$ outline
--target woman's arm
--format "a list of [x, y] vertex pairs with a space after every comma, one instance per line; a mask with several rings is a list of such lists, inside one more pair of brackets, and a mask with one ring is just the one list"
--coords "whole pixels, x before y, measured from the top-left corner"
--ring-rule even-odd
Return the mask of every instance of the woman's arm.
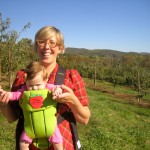
[[90, 111], [88, 107], [89, 106], [83, 106], [81, 103], [75, 95], [73, 91], [68, 87], [64, 85], [62, 85], [62, 89], [66, 91], [66, 92], [59, 96], [60, 97], [55, 100], [61, 103], [66, 103], [71, 109], [75, 117], [76, 121], [83, 124], [87, 124], [91, 115]]
[[8, 103], [10, 96], [10, 95], [7, 91], [5, 94], [1, 94], [0, 97], [0, 110], [5, 117], [7, 118], [8, 122], [12, 122], [16, 120], [17, 120], [17, 116], [14, 111]]
[[6, 116], [6, 120], [7, 119], [9, 123], [16, 121], [18, 119], [17, 116], [12, 108], [9, 104], [4, 105], [6, 106], [1, 106], [0, 104], [0, 110], [4, 116], [5, 118]]

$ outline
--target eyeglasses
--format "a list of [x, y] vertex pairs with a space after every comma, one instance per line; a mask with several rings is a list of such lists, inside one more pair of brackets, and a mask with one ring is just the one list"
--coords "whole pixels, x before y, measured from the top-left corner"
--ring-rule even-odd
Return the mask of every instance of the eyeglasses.
[[39, 46], [43, 47], [47, 44], [49, 44], [49, 47], [52, 48], [56, 47], [57, 45], [57, 43], [56, 42], [47, 40], [48, 41], [40, 40], [38, 41], [36, 41]]

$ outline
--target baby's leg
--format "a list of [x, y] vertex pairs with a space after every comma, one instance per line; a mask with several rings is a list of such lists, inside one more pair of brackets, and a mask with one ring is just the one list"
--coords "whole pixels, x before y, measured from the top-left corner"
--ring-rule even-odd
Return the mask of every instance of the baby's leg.
[[63, 139], [59, 130], [58, 126], [56, 126], [54, 134], [53, 133], [52, 137], [49, 138], [49, 142], [52, 143], [53, 143], [54, 150], [63, 150]]
[[29, 150], [29, 146], [32, 142], [32, 138], [31, 140], [23, 130], [22, 136], [21, 134], [20, 145], [20, 150]]
[[63, 144], [61, 143], [53, 143], [54, 150], [63, 150]]
[[25, 141], [20, 141], [20, 150], [29, 150], [29, 143]]

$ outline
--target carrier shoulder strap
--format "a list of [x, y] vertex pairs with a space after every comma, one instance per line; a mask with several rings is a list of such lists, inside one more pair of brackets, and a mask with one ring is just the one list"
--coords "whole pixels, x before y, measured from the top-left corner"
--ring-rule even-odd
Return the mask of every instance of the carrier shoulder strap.
[[[57, 117], [57, 123], [59, 124], [65, 120], [69, 118], [70, 126], [73, 137], [74, 146], [75, 150], [78, 149], [76, 150], [81, 150], [81, 144], [80, 144], [77, 130], [76, 121], [73, 114], [70, 109], [69, 110], [65, 112]], [[60, 85], [64, 83], [64, 80], [66, 71], [63, 67], [59, 66], [55, 79], [55, 83], [56, 85]], [[60, 103], [57, 103], [57, 110], [59, 107]]]
[[55, 83], [56, 85], [60, 85], [64, 83], [65, 73], [66, 73], [66, 69], [62, 68], [64, 67], [58, 66], [58, 70], [55, 78]]
[[[62, 85], [64, 82], [65, 75], [66, 71], [63, 67], [59, 66], [58, 67], [58, 71], [57, 71], [54, 84], [57, 85]], [[57, 111], [58, 109], [60, 104], [58, 101], [57, 106]]]

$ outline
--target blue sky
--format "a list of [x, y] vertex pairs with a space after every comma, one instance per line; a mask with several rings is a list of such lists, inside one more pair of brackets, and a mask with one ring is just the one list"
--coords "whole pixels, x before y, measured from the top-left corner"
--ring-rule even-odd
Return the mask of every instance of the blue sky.
[[36, 32], [42, 27], [47, 25], [51, 25], [56, 27], [60, 29], [64, 35], [66, 47], [84, 48], [91, 49], [109, 49], [121, 51], [126, 52], [150, 52], [150, 0], [42, 0], [27, 0], [23, 1], [19, 0], [1, 0], [0, 5], [0, 13], [2, 13], [3, 20], [10, 16], [11, 22], [11, 28], [19, 32], [22, 30], [23, 26], [29, 22], [31, 22], [31, 27], [21, 34], [20, 38], [25, 38], [25, 37], [33, 39]]

